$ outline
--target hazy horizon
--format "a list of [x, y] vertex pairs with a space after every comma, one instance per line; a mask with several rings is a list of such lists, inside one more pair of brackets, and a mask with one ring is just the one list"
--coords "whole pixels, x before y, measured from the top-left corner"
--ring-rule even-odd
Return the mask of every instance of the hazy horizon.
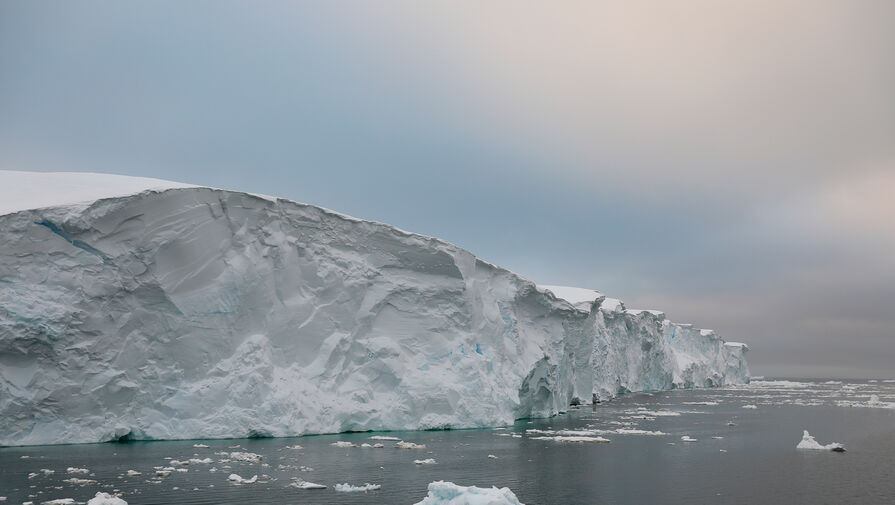
[[132, 4], [4, 2], [0, 9], [0, 170], [83, 171], [143, 176], [281, 196], [447, 240], [538, 283], [587, 287], [624, 300], [629, 308], [660, 309], [672, 320], [714, 329], [727, 340], [747, 342], [752, 374], [790, 377], [895, 378], [895, 198], [895, 4], [858, 0], [731, 5], [699, 0], [675, 4], [562, 2], [550, 4], [411, 2], [333, 4], [208, 2]]

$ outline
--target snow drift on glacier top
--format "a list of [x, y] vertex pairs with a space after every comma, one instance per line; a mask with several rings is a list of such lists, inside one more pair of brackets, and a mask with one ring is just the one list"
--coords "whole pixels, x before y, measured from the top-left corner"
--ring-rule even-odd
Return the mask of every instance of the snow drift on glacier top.
[[0, 170], [0, 215], [9, 214], [23, 210], [57, 206], [80, 204], [90, 204], [99, 199], [132, 195], [148, 190], [159, 191], [175, 188], [189, 188], [193, 185], [151, 178], [94, 173], [64, 172], [33, 172]]

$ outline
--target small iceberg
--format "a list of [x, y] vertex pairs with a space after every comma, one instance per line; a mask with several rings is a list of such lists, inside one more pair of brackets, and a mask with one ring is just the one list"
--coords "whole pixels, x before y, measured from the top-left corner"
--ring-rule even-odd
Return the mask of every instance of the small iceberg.
[[366, 483], [361, 486], [354, 486], [347, 483], [342, 484], [336, 484], [334, 487], [335, 491], [342, 492], [365, 492], [370, 491], [377, 490], [381, 489], [381, 485], [375, 484]]
[[431, 458], [426, 458], [428, 459], [418, 460], [414, 460], [414, 463], [418, 465], [424, 465], [437, 464], [435, 459]]
[[476, 504], [499, 505], [523, 505], [509, 488], [483, 488], [472, 486], [460, 486], [451, 482], [438, 481], [428, 484], [428, 496], [414, 505], [461, 505]]
[[426, 444], [418, 444], [411, 442], [398, 441], [395, 445], [396, 448], [403, 449], [426, 449]]
[[94, 498], [91, 498], [87, 503], [87, 505], [128, 505], [126, 501], [116, 496], [103, 492], [97, 492]]
[[821, 450], [839, 452], [845, 452], [845, 449], [842, 444], [834, 442], [826, 445], [822, 445], [816, 441], [814, 437], [810, 435], [808, 431], [804, 430], [802, 439], [797, 446], [796, 449], [817, 450]]
[[237, 474], [231, 474], [228, 478], [229, 481], [233, 483], [238, 485], [243, 484], [251, 484], [257, 482], [259, 476], [255, 475], [249, 479], [244, 478]]
[[315, 489], [326, 489], [327, 486], [311, 482], [305, 481], [301, 479], [297, 478], [293, 478], [293, 482], [288, 485], [291, 487], [301, 489], [308, 489], [306, 490]]
[[681, 440], [685, 442], [696, 442], [699, 440], [697, 439], [692, 438], [688, 435], [685, 435], [681, 437]]
[[259, 462], [264, 458], [259, 454], [248, 452], [229, 452], [229, 457], [232, 461], [245, 462]]

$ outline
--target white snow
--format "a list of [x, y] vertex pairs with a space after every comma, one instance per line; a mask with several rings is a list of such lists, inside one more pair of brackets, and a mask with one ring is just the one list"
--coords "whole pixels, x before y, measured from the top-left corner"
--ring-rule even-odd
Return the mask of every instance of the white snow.
[[288, 485], [291, 487], [302, 489], [326, 489], [327, 486], [311, 482], [305, 481], [301, 479], [297, 478], [293, 478], [293, 482]]
[[565, 286], [547, 285], [538, 285], [537, 287], [542, 290], [548, 290], [554, 294], [557, 298], [564, 299], [574, 306], [581, 304], [587, 305], [587, 311], [590, 305], [605, 295], [595, 290]]
[[249, 484], [257, 482], [259, 476], [255, 475], [250, 478], [244, 478], [239, 475], [234, 473], [229, 475], [228, 480], [235, 484]]
[[810, 435], [808, 431], [804, 430], [802, 439], [798, 444], [796, 448], [798, 449], [815, 450], [824, 450], [828, 451], [845, 450], [841, 443], [831, 443], [826, 445], [822, 445], [816, 441], [814, 437]]
[[451, 482], [437, 481], [429, 484], [427, 497], [414, 505], [523, 505], [508, 487], [498, 489], [497, 487], [483, 488], [472, 486], [460, 486]]
[[108, 174], [69, 172], [29, 172], [0, 170], [0, 215], [31, 209], [79, 204], [87, 205], [101, 199], [133, 195], [146, 191], [162, 191], [166, 189], [196, 187], [191, 185], [157, 179]]
[[418, 444], [411, 442], [398, 441], [395, 445], [396, 448], [403, 449], [425, 449], [427, 445], [423, 444]]
[[[7, 392], [0, 406], [0, 445], [79, 443], [129, 439], [205, 439], [321, 433], [508, 426], [519, 418], [553, 416], [568, 409], [572, 400], [608, 399], [622, 393], [746, 383], [749, 376], [744, 347], [728, 346], [718, 335], [670, 322], [660, 312], [625, 312], [620, 302], [604, 299], [593, 313], [547, 294], [530, 281], [444, 241], [406, 232], [383, 224], [355, 219], [315, 206], [235, 192], [102, 174], [31, 174], [0, 171], [1, 201], [9, 213], [0, 216], [0, 344], [16, 367], [0, 366], [0, 390]], [[20, 346], [19, 341], [42, 342], [41, 346]], [[15, 200], [19, 194], [47, 194]]]
[[103, 492], [97, 492], [94, 498], [89, 499], [86, 505], [128, 505], [127, 502], [119, 497]]
[[248, 452], [229, 452], [229, 457], [232, 461], [251, 462], [258, 462], [262, 460], [263, 456], [259, 454]]
[[351, 485], [347, 483], [337, 484], [334, 487], [335, 491], [342, 492], [364, 492], [376, 490], [381, 489], [381, 485], [375, 484], [366, 483], [360, 486]]

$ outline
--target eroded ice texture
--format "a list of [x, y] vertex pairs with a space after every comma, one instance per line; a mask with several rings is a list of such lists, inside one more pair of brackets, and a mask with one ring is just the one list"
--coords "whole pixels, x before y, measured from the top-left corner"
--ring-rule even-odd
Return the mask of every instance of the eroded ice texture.
[[522, 505], [512, 491], [506, 487], [498, 489], [497, 487], [487, 488], [482, 488], [474, 486], [460, 486], [451, 482], [437, 481], [429, 483], [427, 497], [414, 505]]
[[[125, 184], [127, 190], [87, 204], [76, 190], [63, 194], [52, 188], [53, 177], [44, 177], [45, 190], [54, 192], [55, 206], [0, 215], [0, 416], [0, 445], [74, 443], [126, 439], [168, 439], [285, 436], [353, 430], [386, 430], [504, 426], [521, 417], [555, 415], [575, 400], [607, 399], [625, 392], [748, 382], [744, 344], [727, 344], [712, 332], [669, 322], [661, 312], [628, 310], [621, 302], [589, 290], [565, 291], [594, 298], [573, 304], [511, 272], [481, 260], [450, 243], [304, 204], [243, 193], [196, 187], [159, 187], [158, 182]], [[0, 171], [0, 194], [14, 192]], [[78, 174], [65, 174], [69, 188]]]

